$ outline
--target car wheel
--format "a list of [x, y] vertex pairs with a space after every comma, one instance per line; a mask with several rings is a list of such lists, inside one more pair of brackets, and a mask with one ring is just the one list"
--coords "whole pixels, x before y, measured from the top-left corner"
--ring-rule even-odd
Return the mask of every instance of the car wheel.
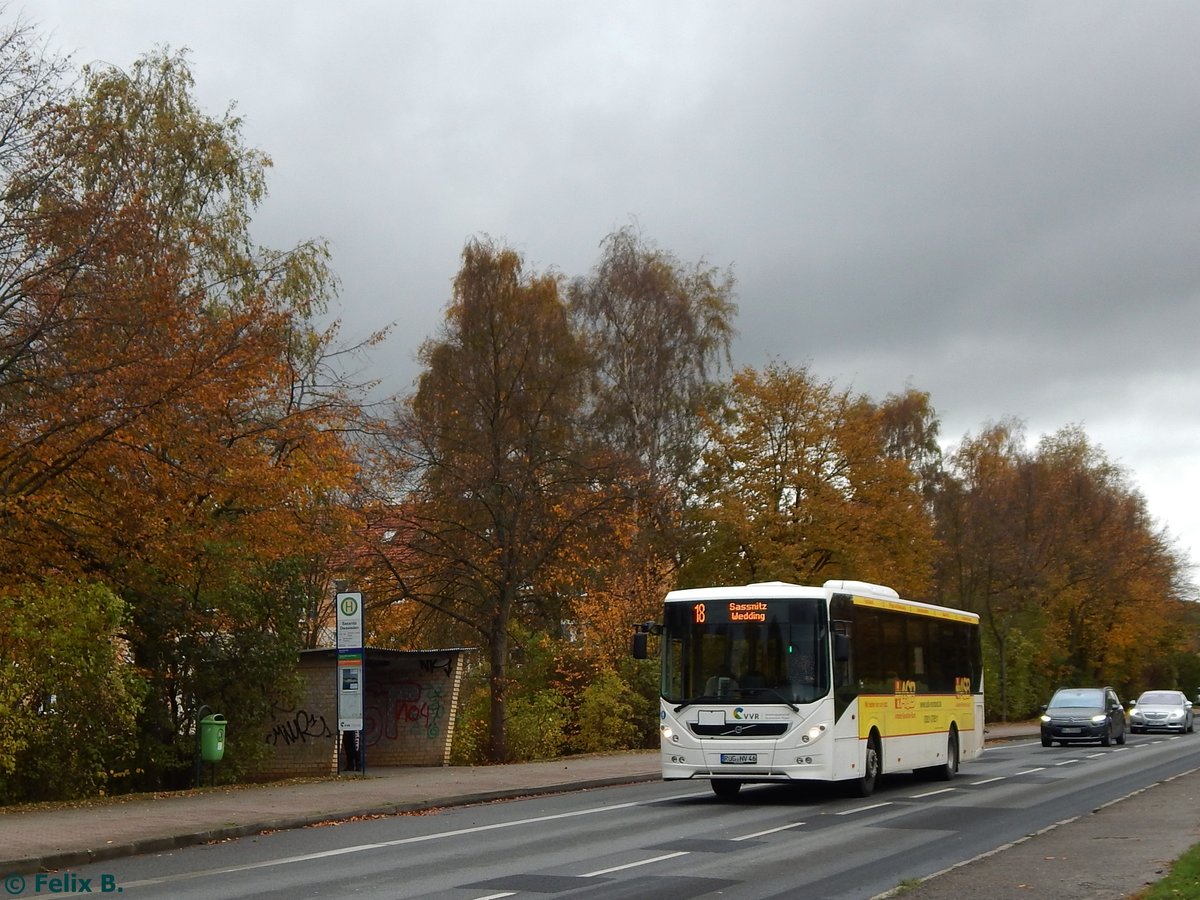
[[1189, 716], [1186, 729], [1187, 733], [1194, 733], [1194, 719]]
[[1104, 733], [1100, 740], [1100, 744], [1106, 747], [1110, 746], [1112, 742], [1111, 729], [1111, 724], [1107, 724]]
[[1126, 741], [1126, 731], [1123, 727], [1120, 734], [1117, 738], [1115, 742], [1119, 745], [1124, 745]]
[[1052, 747], [1053, 741], [1048, 737], [1043, 735], [1041, 738], [1041, 745], [1044, 747]]
[[734, 780], [711, 780], [710, 785], [713, 792], [718, 798], [725, 800], [732, 799], [738, 795], [742, 782]]

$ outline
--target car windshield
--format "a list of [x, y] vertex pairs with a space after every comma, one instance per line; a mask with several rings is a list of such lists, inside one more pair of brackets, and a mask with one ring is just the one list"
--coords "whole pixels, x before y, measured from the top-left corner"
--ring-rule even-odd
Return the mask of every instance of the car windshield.
[[1138, 705], [1153, 705], [1176, 706], [1184, 705], [1180, 694], [1176, 692], [1160, 691], [1148, 692], [1141, 695], [1138, 700]]
[[1100, 708], [1104, 706], [1103, 697], [1103, 691], [1098, 689], [1072, 689], [1058, 691], [1053, 697], [1050, 704], [1051, 708], [1074, 707]]

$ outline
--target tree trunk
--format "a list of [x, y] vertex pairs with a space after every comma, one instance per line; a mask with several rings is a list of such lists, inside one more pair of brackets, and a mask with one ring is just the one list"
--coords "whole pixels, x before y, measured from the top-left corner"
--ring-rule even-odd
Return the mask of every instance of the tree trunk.
[[499, 615], [493, 625], [490, 643], [490, 670], [489, 681], [491, 694], [490, 699], [489, 724], [489, 757], [491, 761], [498, 763], [508, 762], [508, 747], [506, 727], [507, 667], [507, 616]]

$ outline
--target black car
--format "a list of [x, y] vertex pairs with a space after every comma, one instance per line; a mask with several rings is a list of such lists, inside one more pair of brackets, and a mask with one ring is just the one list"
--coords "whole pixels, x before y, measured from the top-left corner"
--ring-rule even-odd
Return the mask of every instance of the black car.
[[1049, 747], [1056, 741], [1060, 743], [1097, 741], [1105, 747], [1113, 743], [1124, 744], [1127, 730], [1125, 711], [1114, 689], [1106, 686], [1101, 687], [1063, 688], [1056, 691], [1041, 717], [1040, 733], [1042, 746]]

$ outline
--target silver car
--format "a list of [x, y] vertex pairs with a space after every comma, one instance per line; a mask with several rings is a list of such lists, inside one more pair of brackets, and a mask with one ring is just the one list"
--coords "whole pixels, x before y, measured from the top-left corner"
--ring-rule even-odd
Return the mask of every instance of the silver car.
[[1155, 690], [1142, 693], [1129, 711], [1129, 724], [1131, 733], [1140, 733], [1153, 730], [1177, 731], [1190, 733], [1194, 731], [1192, 703], [1183, 692], [1173, 690]]

